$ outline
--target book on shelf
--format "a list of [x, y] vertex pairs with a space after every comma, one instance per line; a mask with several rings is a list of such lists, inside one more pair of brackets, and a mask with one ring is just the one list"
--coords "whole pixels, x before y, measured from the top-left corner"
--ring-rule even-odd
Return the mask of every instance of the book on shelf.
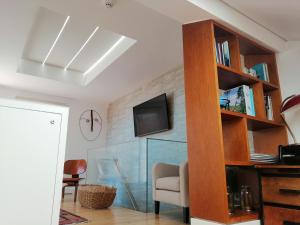
[[266, 95], [264, 96], [265, 106], [266, 116], [268, 120], [273, 120], [274, 118], [273, 112], [272, 97], [270, 95]]
[[228, 90], [222, 91], [220, 97], [220, 105], [222, 105], [221, 102], [225, 100], [224, 99], [228, 100], [228, 110], [243, 113], [251, 116], [255, 116], [254, 96], [252, 88], [246, 85], [242, 85]]
[[220, 41], [215, 40], [215, 45], [216, 53], [215, 51], [216, 56], [216, 60], [218, 64], [221, 64], [229, 67], [231, 64], [230, 59], [230, 55], [229, 42], [227, 41], [220, 42]]
[[268, 65], [265, 63], [262, 63], [254, 65], [251, 69], [253, 69], [255, 71], [257, 78], [258, 78], [265, 81], [269, 82], [270, 80], [269, 81]]

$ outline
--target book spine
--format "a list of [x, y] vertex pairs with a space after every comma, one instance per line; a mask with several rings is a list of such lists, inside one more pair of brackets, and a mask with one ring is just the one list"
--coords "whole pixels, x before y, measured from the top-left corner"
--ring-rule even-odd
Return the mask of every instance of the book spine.
[[216, 39], [215, 40], [215, 49], [216, 61], [219, 65], [220, 61], [219, 63], [218, 49]]
[[273, 114], [273, 109], [272, 100], [271, 96], [267, 95], [264, 96], [265, 104], [266, 116], [268, 120], [272, 120], [274, 119]]
[[229, 45], [228, 41], [226, 41], [223, 43], [224, 47], [224, 51], [223, 55], [224, 53], [225, 66], [229, 66], [231, 65], [230, 58], [230, 54]]
[[245, 103], [246, 113], [248, 115], [252, 115], [251, 108], [250, 92], [250, 90], [249, 86], [243, 85], [243, 90]]
[[268, 118], [269, 120], [273, 120], [274, 119], [273, 115], [273, 111], [272, 100], [271, 96], [268, 96], [268, 104], [269, 102], [268, 109]]
[[224, 65], [226, 65], [225, 62], [224, 47], [224, 43], [221, 44], [221, 49], [222, 63]]
[[266, 81], [270, 82], [268, 68], [268, 66], [265, 62], [264, 64], [266, 77]]
[[223, 64], [221, 54], [222, 56], [221, 48], [221, 44], [219, 43], [217, 43], [218, 51], [219, 63], [222, 64]]
[[253, 89], [251, 88], [250, 87], [249, 94], [250, 92], [250, 97], [251, 111], [251, 116], [255, 116], [256, 114], [255, 110], [254, 97]]

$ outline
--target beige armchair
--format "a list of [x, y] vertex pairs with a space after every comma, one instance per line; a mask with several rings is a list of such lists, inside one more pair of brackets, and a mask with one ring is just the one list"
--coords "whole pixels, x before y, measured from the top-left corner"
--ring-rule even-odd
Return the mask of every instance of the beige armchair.
[[188, 170], [188, 162], [183, 162], [179, 166], [175, 165], [160, 163], [154, 165], [152, 173], [152, 178], [153, 198], [155, 206], [155, 214], [159, 214], [160, 202], [163, 202], [176, 205], [182, 207], [183, 207], [183, 217], [184, 223], [189, 223], [189, 203]]

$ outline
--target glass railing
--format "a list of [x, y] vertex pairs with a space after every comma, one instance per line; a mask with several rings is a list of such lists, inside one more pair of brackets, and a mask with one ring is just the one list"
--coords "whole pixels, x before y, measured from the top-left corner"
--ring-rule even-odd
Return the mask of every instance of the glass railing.
[[[114, 205], [144, 212], [149, 212], [153, 211], [152, 189], [152, 168], [154, 164], [159, 162], [175, 164], [179, 164], [187, 159], [187, 147], [185, 142], [149, 138], [115, 145], [88, 150], [88, 160], [87, 183], [92, 184], [100, 184], [113, 186], [117, 188], [117, 193]], [[161, 210], [167, 210], [173, 206], [163, 205], [162, 203]]]

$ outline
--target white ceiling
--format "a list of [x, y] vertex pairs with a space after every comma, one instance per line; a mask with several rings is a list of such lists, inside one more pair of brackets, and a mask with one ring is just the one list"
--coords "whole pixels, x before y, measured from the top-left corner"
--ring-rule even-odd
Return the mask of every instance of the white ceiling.
[[[181, 24], [154, 11], [133, 0], [117, 0], [114, 8], [108, 9], [103, 5], [103, 0], [91, 0], [87, 1], [77, 0], [53, 0], [49, 1], [41, 0], [0, 0], [1, 4], [0, 11], [0, 25], [1, 29], [0, 42], [0, 85], [53, 95], [84, 100], [109, 102], [129, 92], [143, 83], [153, 79], [161, 74], [182, 64], [182, 53]], [[25, 57], [35, 59], [43, 50], [34, 48], [39, 41], [39, 35], [35, 36], [34, 43], [27, 41], [36, 30], [32, 29], [41, 6], [64, 17], [69, 16], [75, 21], [90, 25], [83, 28], [90, 32], [90, 28], [98, 25], [105, 29], [137, 40], [135, 44], [108, 67], [95, 80], [85, 87], [28, 75], [16, 72], [21, 58]], [[60, 66], [61, 61], [66, 61], [66, 55], [73, 54], [74, 48], [71, 49], [71, 45], [83, 38], [79, 30], [76, 35], [76, 40], [71, 37], [71, 31], [67, 37], [70, 46], [62, 52], [61, 48], [57, 48], [49, 58], [49, 63]], [[81, 71], [90, 59], [82, 51], [82, 56], [86, 63], [80, 63], [75, 60], [72, 69]], [[87, 50], [94, 47], [87, 45]], [[57, 35], [57, 29], [52, 31]], [[58, 15], [57, 20], [61, 21]], [[58, 47], [62, 44], [58, 42]], [[48, 49], [49, 45], [44, 48]]]
[[279, 36], [284, 39], [290, 41], [300, 40], [300, 31], [299, 27], [300, 15], [300, 0], [221, 0], [242, 13]]

